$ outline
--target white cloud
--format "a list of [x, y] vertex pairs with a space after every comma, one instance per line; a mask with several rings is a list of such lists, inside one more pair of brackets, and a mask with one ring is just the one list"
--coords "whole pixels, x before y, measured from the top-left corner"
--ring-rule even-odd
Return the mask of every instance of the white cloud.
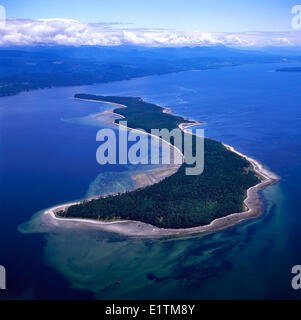
[[145, 29], [121, 28], [120, 24], [116, 23], [109, 24], [105, 23], [97, 23], [89, 24], [69, 19], [41, 19], [39, 20], [7, 20], [5, 25], [0, 25], [0, 46], [19, 45], [35, 45], [39, 44], [56, 45], [115, 45], [130, 44], [150, 46], [186, 46], [209, 45], [253, 46], [282, 45], [301, 46], [301, 36], [300, 31], [284, 32], [259, 32], [237, 33], [214, 33], [197, 31], [189, 32], [182, 32], [170, 30], [154, 29]]

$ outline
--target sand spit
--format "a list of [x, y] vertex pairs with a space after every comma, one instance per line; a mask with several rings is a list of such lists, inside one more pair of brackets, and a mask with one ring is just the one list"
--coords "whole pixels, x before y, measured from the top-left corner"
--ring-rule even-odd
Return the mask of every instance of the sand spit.
[[[77, 218], [58, 218], [55, 213], [58, 211], [65, 210], [70, 206], [80, 202], [67, 203], [44, 210], [42, 218], [44, 223], [50, 224], [54, 226], [59, 226], [63, 224], [67, 227], [92, 225], [101, 230], [116, 232], [125, 235], [131, 236], [154, 237], [171, 236], [212, 232], [224, 229], [239, 223], [245, 220], [258, 217], [262, 212], [262, 202], [260, 198], [259, 191], [277, 182], [280, 179], [273, 173], [264, 168], [264, 166], [257, 161], [237, 151], [234, 147], [223, 144], [227, 149], [236, 153], [250, 162], [254, 170], [261, 179], [261, 182], [247, 190], [247, 196], [244, 202], [247, 210], [242, 212], [235, 213], [213, 220], [210, 224], [191, 228], [175, 229], [169, 229], [159, 228], [142, 222], [129, 220], [112, 221], [110, 222]], [[137, 188], [155, 183], [169, 176], [177, 171], [180, 165], [171, 165], [167, 167], [157, 168], [148, 173], [137, 174], [132, 177], [135, 180]], [[108, 121], [107, 123], [114, 123], [116, 117], [121, 118], [124, 117], [114, 112], [117, 107], [122, 108], [126, 106], [105, 101], [86, 100], [89, 101], [98, 102], [111, 104], [115, 107], [95, 116], [100, 117], [102, 121]], [[189, 127], [203, 123], [197, 121], [189, 120], [193, 123], [183, 123], [179, 125], [180, 129], [184, 131]], [[169, 109], [163, 108], [163, 112], [169, 113], [173, 112]], [[137, 130], [135, 129], [127, 128], [130, 130]]]

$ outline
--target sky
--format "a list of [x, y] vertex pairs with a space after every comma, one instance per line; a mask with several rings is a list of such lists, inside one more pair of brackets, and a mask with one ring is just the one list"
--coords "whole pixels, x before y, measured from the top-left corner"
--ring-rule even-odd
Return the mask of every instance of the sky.
[[[301, 4], [301, 0], [153, 0], [149, 1], [143, 0], [0, 0], [0, 4], [5, 8], [7, 21], [6, 28], [0, 35], [0, 45], [18, 43], [22, 44], [47, 41], [62, 42], [66, 41], [70, 44], [118, 44], [125, 42], [150, 45], [154, 37], [154, 44], [163, 44], [170, 40], [173, 45], [182, 44], [211, 43], [251, 45], [258, 43], [263, 44], [265, 36], [267, 44], [282, 43], [295, 44], [299, 37], [301, 45], [301, 31], [293, 30], [291, 24], [293, 16], [291, 7]], [[20, 22], [25, 19], [33, 20], [31, 26]], [[256, 38], [254, 34], [250, 37], [249, 31], [256, 32]], [[87, 34], [92, 32], [96, 40]], [[232, 34], [227, 39], [225, 33]], [[42, 23], [40, 19], [49, 19]], [[53, 21], [57, 21], [57, 26], [55, 26]]]
[[82, 22], [113, 22], [132, 23], [137, 27], [173, 29], [180, 31], [192, 31], [196, 30], [216, 32], [274, 31], [287, 31], [291, 29], [291, 10], [294, 5], [299, 4], [297, 0], [175, 0], [153, 0], [149, 1], [141, 0], [0, 0], [0, 4], [6, 8], [7, 18], [28, 18], [32, 19], [47, 18], [65, 18], [78, 20]]

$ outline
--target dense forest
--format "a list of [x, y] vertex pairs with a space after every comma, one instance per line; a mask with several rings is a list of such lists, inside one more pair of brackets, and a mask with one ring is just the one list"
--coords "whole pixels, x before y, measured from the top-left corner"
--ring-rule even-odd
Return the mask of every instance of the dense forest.
[[[219, 142], [206, 138], [204, 143], [205, 151], [205, 164], [203, 173], [199, 175], [186, 175], [185, 170], [188, 165], [184, 163], [176, 173], [153, 185], [133, 191], [86, 201], [69, 207], [66, 211], [57, 212], [58, 217], [77, 217], [109, 221], [110, 220], [126, 219], [140, 221], [164, 228], [186, 228], [208, 224], [215, 219], [233, 213], [243, 211], [243, 202], [248, 188], [258, 183], [259, 179], [250, 168], [250, 163], [238, 155], [228, 150]], [[187, 121], [180, 117], [174, 116], [170, 114], [162, 113], [162, 108], [144, 101], [139, 98], [125, 97], [110, 97], [79, 94], [75, 98], [91, 99], [119, 103], [127, 106], [127, 108], [116, 109], [118, 113], [125, 116], [129, 127], [136, 128], [142, 128], [149, 132], [151, 128], [165, 128], [174, 129], [179, 123]], [[200, 139], [194, 135], [194, 139]]]
[[133, 97], [126, 97], [104, 96], [98, 96], [86, 94], [77, 94], [73, 97], [80, 99], [96, 100], [101, 101], [105, 101], [120, 104], [127, 106], [127, 108], [116, 108], [115, 112], [125, 117], [125, 119], [117, 120], [114, 122], [125, 121], [126, 119], [128, 127], [133, 128], [138, 128], [143, 129], [149, 133], [151, 133], [151, 129], [157, 129], [166, 128], [170, 130], [177, 128], [178, 124], [183, 123], [192, 123], [192, 121], [186, 120], [182, 117], [173, 115], [168, 113], [163, 113], [163, 108], [151, 103], [145, 102], [141, 98]]
[[56, 87], [61, 86], [71, 86], [107, 82], [119, 80], [125, 80], [137, 77], [184, 70], [165, 65], [165, 69], [155, 65], [151, 67], [147, 65], [143, 67], [139, 67], [134, 64], [126, 64], [115, 62], [99, 61], [75, 58], [63, 57], [48, 53], [31, 53], [19, 51], [15, 51], [0, 50], [0, 96], [14, 95], [22, 91], [27, 91], [40, 88]]

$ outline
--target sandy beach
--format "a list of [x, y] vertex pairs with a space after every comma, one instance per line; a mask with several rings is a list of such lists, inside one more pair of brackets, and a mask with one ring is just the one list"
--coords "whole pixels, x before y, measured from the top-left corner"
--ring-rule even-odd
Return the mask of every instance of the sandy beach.
[[[210, 224], [191, 228], [175, 229], [169, 229], [159, 228], [142, 222], [130, 220], [124, 220], [108, 222], [78, 218], [58, 218], [55, 213], [61, 210], [66, 210], [69, 206], [80, 203], [76, 202], [63, 204], [47, 209], [43, 213], [43, 218], [45, 223], [58, 226], [61, 224], [68, 224], [68, 227], [84, 225], [90, 224], [100, 229], [113, 232], [117, 232], [124, 235], [133, 236], [155, 237], [166, 236], [171, 236], [212, 232], [224, 229], [239, 223], [245, 220], [258, 217], [262, 212], [262, 200], [261, 202], [259, 191], [280, 180], [276, 175], [264, 168], [264, 166], [257, 161], [237, 151], [234, 147], [223, 144], [227, 149], [236, 153], [250, 162], [254, 170], [261, 179], [261, 182], [247, 190], [247, 194], [244, 202], [246, 209], [245, 211], [231, 214], [224, 217], [213, 220]], [[132, 177], [136, 183], [137, 188], [156, 183], [165, 178], [171, 175], [177, 171], [180, 165], [168, 165], [168, 166], [157, 168], [149, 172], [135, 175]], [[101, 117], [102, 121], [108, 121], [107, 123], [114, 123], [115, 119], [124, 117], [114, 112], [116, 108], [126, 107], [126, 106], [105, 101], [85, 100], [88, 101], [106, 103], [113, 105], [113, 108], [100, 113], [94, 116]], [[183, 131], [189, 127], [201, 124], [201, 122], [190, 120], [192, 123], [183, 123], [178, 126]], [[170, 113], [172, 110], [162, 107], [164, 112]], [[126, 128], [130, 130], [138, 130], [136, 129]], [[173, 145], [169, 144], [172, 147], [176, 149]]]

